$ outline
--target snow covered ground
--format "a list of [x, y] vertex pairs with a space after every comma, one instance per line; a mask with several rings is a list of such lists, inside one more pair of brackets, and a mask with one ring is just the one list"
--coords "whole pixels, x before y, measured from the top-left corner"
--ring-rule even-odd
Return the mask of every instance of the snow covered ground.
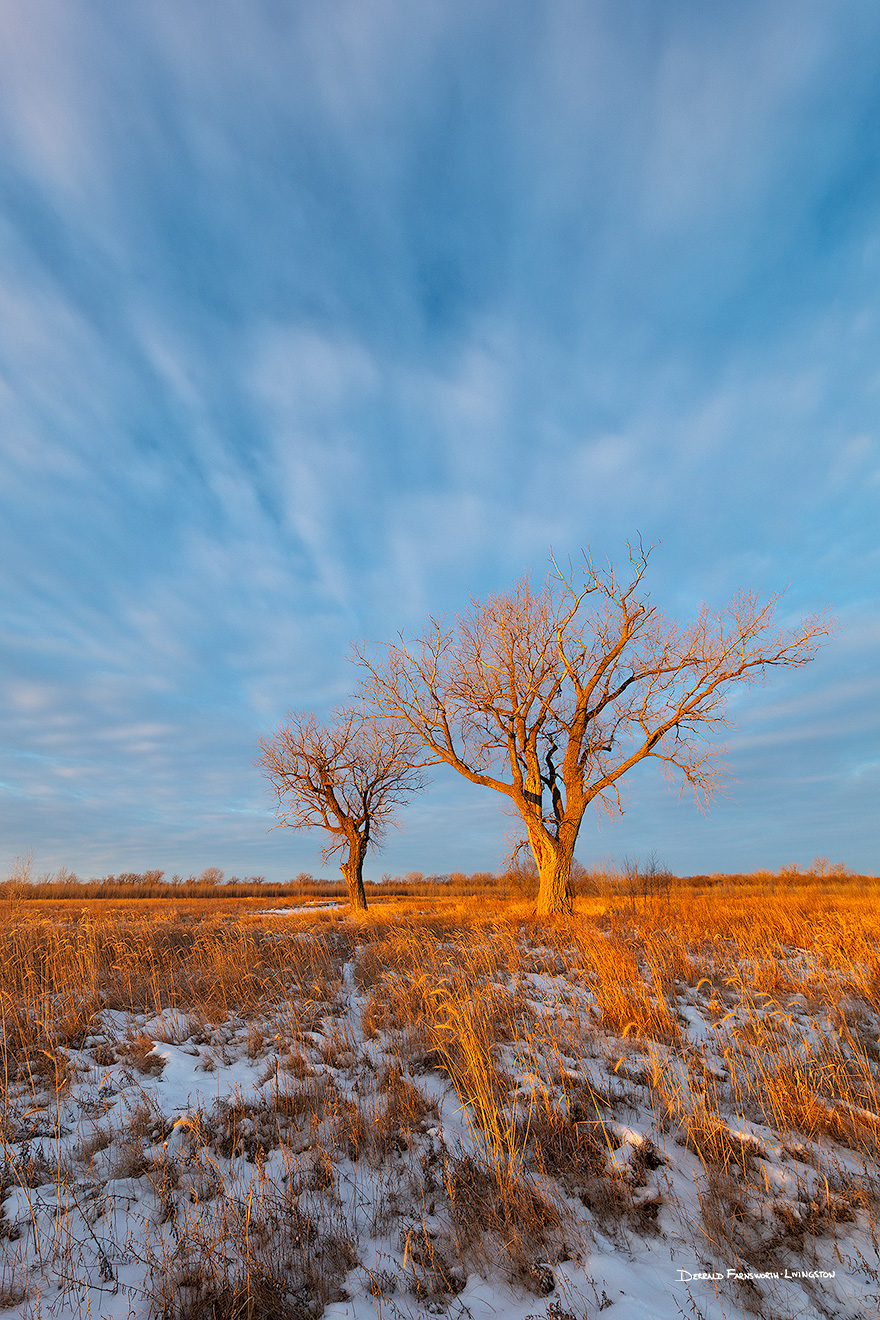
[[331, 902], [322, 903], [318, 902], [307, 903], [302, 905], [260, 910], [260, 915], [295, 915], [304, 913], [338, 909], [344, 905], [338, 902]]
[[[642, 949], [631, 947], [640, 985], [609, 987], [600, 974], [612, 937], [599, 929], [568, 946], [564, 931], [549, 939], [533, 924], [459, 925], [412, 919], [407, 933], [329, 913], [292, 924], [266, 913], [259, 937], [289, 950], [295, 974], [256, 1011], [97, 1010], [83, 1039], [64, 1048], [70, 1067], [54, 1086], [24, 1069], [4, 1092], [0, 1306], [21, 1317], [212, 1317], [358, 1320], [445, 1315], [460, 1320], [590, 1320], [607, 1311], [612, 1320], [738, 1320], [743, 1317], [857, 1320], [880, 1313], [876, 1147], [880, 1123], [862, 1071], [858, 1092], [851, 1085], [860, 1042], [877, 1042], [878, 1018], [868, 999], [851, 996], [849, 1017], [782, 984], [773, 997], [722, 974], [653, 978]], [[797, 1128], [772, 1121], [796, 1068], [810, 1073], [814, 1109]], [[826, 1075], [830, 1066], [849, 1067], [849, 1088]], [[788, 952], [803, 986], [805, 950]]]

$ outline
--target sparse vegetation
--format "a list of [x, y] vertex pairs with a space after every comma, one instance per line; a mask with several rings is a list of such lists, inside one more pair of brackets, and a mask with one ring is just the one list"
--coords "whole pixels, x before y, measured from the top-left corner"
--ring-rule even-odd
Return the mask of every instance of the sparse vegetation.
[[[355, 923], [340, 909], [265, 913], [254, 898], [188, 899], [182, 885], [170, 901], [2, 902], [5, 938], [0, 965], [2, 1116], [0, 1299], [6, 1307], [66, 1306], [99, 1314], [102, 1290], [142, 1317], [317, 1317], [347, 1297], [355, 1315], [466, 1315], [486, 1278], [508, 1291], [504, 1314], [593, 1317], [615, 1296], [602, 1262], [619, 1250], [654, 1279], [664, 1258], [673, 1297], [677, 1265], [781, 1274], [781, 1279], [717, 1282], [725, 1315], [861, 1317], [877, 1289], [880, 1115], [880, 882], [821, 865], [810, 874], [711, 878], [688, 884], [652, 863], [635, 883], [632, 870], [584, 872], [571, 921], [538, 918], [528, 897], [499, 898], [500, 880], [477, 901], [452, 895], [450, 883], [407, 877], [419, 894], [376, 904]], [[783, 1274], [835, 1262], [838, 1276], [822, 1288]]]

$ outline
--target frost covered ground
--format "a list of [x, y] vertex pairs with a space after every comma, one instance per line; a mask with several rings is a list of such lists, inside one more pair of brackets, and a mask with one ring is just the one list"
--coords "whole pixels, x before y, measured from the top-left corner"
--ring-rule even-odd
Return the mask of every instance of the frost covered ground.
[[359, 920], [333, 910], [161, 915], [61, 913], [35, 932], [20, 911], [11, 925], [9, 958], [19, 943], [19, 1007], [6, 980], [0, 1307], [26, 1317], [186, 1317], [354, 1320], [440, 1315], [471, 1320], [692, 1318], [859, 1319], [880, 1313], [877, 962], [849, 907], [816, 914], [805, 898], [801, 919], [790, 906], [760, 920], [747, 903], [720, 923], [692, 911], [604, 914], [599, 904], [558, 925], [539, 923], [514, 907], [381, 910]]

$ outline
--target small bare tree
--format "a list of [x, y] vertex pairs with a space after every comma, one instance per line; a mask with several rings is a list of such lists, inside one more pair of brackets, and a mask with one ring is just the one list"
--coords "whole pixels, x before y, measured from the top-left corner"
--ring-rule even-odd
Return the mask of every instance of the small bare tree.
[[695, 621], [686, 627], [664, 617], [641, 587], [649, 551], [630, 546], [630, 568], [622, 578], [611, 566], [600, 570], [586, 554], [582, 584], [554, 569], [541, 590], [534, 592], [526, 578], [511, 591], [477, 603], [449, 629], [433, 618], [425, 634], [412, 644], [389, 645], [384, 664], [356, 652], [366, 670], [364, 693], [386, 716], [404, 723], [424, 744], [423, 764], [447, 764], [473, 782], [505, 794], [522, 818], [539, 873], [538, 912], [553, 913], [571, 911], [570, 874], [576, 839], [585, 811], [592, 801], [614, 813], [622, 810], [618, 780], [646, 758], [661, 760], [669, 773], [679, 772], [699, 796], [709, 797], [720, 772], [704, 737], [725, 725], [725, 695], [732, 685], [755, 680], [773, 665], [800, 666], [810, 661], [830, 624], [817, 616], [788, 632], [773, 625], [775, 597], [764, 605], [744, 593], [719, 615], [704, 607]]
[[261, 756], [258, 763], [271, 783], [277, 798], [279, 823], [299, 829], [323, 828], [332, 839], [320, 852], [325, 861], [338, 852], [342, 853], [341, 869], [345, 877], [351, 908], [364, 911], [367, 907], [363, 882], [363, 865], [369, 846], [378, 842], [397, 807], [423, 786], [422, 776], [412, 763], [415, 740], [409, 730], [383, 720], [374, 720], [355, 708], [342, 708], [328, 724], [320, 724], [312, 713], [291, 713], [270, 739], [260, 739]]

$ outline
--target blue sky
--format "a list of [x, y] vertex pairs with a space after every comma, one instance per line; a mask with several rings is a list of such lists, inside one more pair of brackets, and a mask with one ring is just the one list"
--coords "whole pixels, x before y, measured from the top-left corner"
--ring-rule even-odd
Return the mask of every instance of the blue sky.
[[[739, 589], [786, 590], [783, 618], [830, 607], [841, 629], [816, 662], [735, 700], [727, 793], [704, 815], [651, 770], [633, 776], [621, 821], [582, 827], [583, 862], [655, 851], [680, 873], [808, 863], [818, 853], [870, 872], [880, 870], [880, 535], [880, 8], [870, 0], [485, 2], [375, 0], [33, 1], [0, 3], [0, 516], [3, 556], [0, 683], [0, 872], [31, 847], [37, 871], [66, 865], [85, 875], [150, 867], [283, 877], [318, 868], [320, 838], [271, 829], [271, 802], [254, 764], [256, 739], [293, 707], [324, 711], [352, 689], [351, 641], [388, 638], [546, 566], [548, 551], [616, 557], [636, 532], [653, 541], [652, 598], [685, 619], [705, 600], [720, 606]], [[440, 774], [366, 872], [495, 869], [510, 827], [498, 798]]]

